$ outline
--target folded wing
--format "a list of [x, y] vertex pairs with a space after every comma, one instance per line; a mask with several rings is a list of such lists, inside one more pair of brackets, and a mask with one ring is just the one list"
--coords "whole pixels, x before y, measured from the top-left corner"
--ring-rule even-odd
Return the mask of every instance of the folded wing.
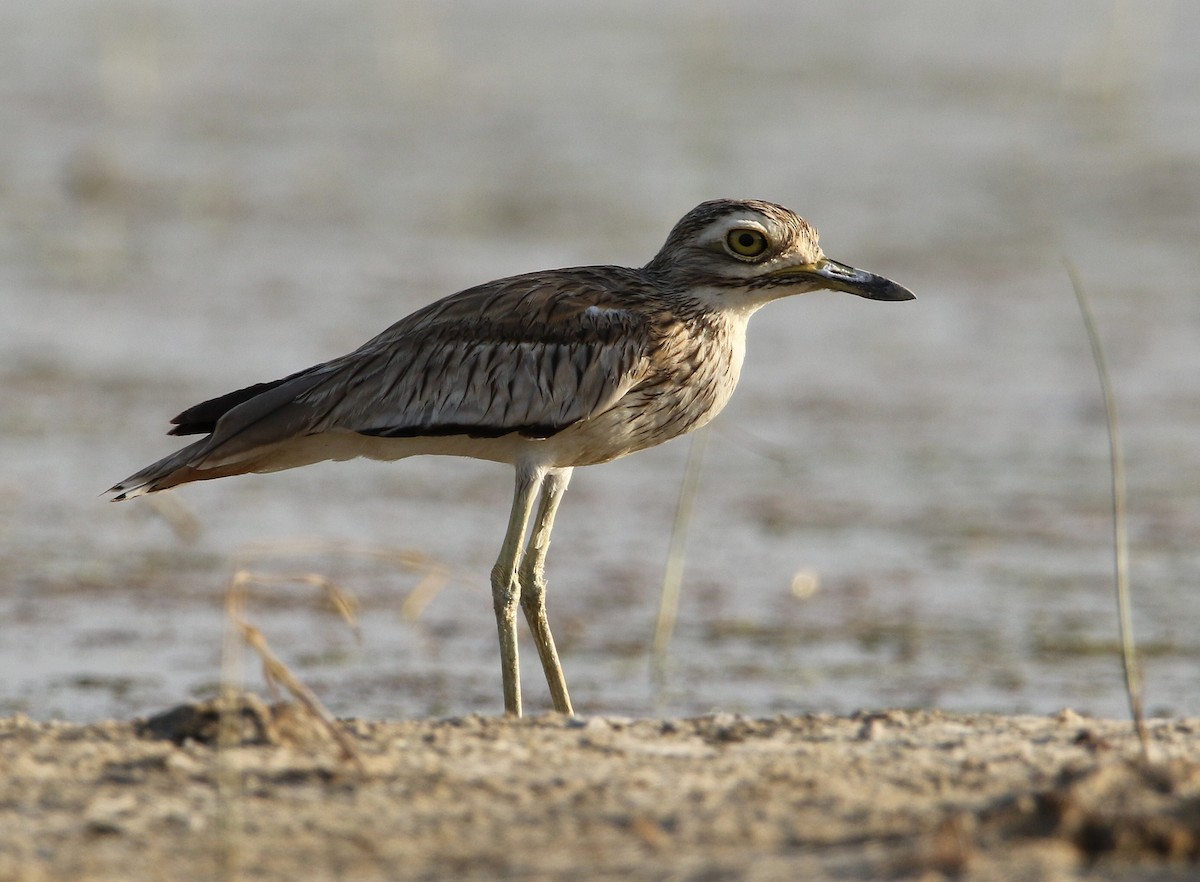
[[[230, 463], [299, 437], [335, 431], [382, 437], [466, 435], [485, 438], [516, 434], [529, 438], [547, 438], [577, 422], [607, 411], [645, 376], [650, 341], [646, 319], [628, 306], [630, 290], [613, 291], [614, 267], [593, 273], [586, 268], [519, 276], [460, 292], [413, 313], [352, 353], [273, 382], [258, 384], [196, 405], [175, 418], [172, 434], [212, 434], [151, 466], [114, 488], [128, 492], [142, 486], [147, 491], [170, 485], [169, 474], [187, 468], [186, 480], [196, 480], [207, 466], [219, 466], [226, 475]], [[634, 288], [641, 283], [631, 272], [627, 283]]]

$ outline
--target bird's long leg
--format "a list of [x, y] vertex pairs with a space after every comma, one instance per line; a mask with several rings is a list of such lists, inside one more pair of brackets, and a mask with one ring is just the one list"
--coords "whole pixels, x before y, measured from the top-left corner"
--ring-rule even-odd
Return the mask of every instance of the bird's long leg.
[[568, 468], [550, 470], [541, 484], [539, 507], [532, 534], [520, 564], [520, 601], [536, 645], [549, 688], [555, 710], [565, 714], [574, 714], [563, 673], [548, 621], [545, 602], [546, 586], [544, 566], [556, 513], [569, 482], [573, 470]]
[[516, 626], [516, 611], [521, 591], [518, 569], [522, 546], [535, 499], [547, 474], [545, 469], [517, 464], [513, 505], [500, 555], [491, 573], [491, 583], [500, 644], [502, 678], [505, 712], [515, 716], [521, 716], [520, 676]]

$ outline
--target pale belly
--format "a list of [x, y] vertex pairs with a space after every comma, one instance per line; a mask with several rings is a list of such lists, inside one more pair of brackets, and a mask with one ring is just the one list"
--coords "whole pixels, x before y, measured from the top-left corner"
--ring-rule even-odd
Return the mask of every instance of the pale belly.
[[495, 438], [472, 438], [468, 436], [397, 438], [370, 437], [348, 432], [330, 432], [301, 437], [263, 453], [248, 471], [265, 472], [283, 470], [321, 461], [339, 461], [362, 457], [388, 462], [418, 455], [459, 456], [511, 464], [529, 462], [553, 468], [600, 464], [663, 443], [707, 424], [726, 405], [733, 388], [731, 383], [711, 397], [696, 403], [683, 394], [666, 401], [661, 394], [651, 403], [635, 393], [622, 400], [617, 406], [594, 418], [579, 422], [548, 438], [536, 439], [513, 434]]

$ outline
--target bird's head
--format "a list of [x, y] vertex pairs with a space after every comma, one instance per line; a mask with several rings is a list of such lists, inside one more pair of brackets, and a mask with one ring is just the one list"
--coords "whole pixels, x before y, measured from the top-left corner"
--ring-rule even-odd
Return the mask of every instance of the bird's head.
[[[681, 285], [722, 306], [755, 308], [780, 297], [822, 289], [841, 291], [876, 300], [899, 301], [916, 299], [910, 291], [886, 278], [826, 258], [819, 245], [817, 231], [808, 222], [783, 206], [763, 201], [722, 199], [702, 203], [682, 218], [668, 236], [666, 243], [645, 269], [668, 282]], [[738, 291], [751, 295], [730, 303]]]

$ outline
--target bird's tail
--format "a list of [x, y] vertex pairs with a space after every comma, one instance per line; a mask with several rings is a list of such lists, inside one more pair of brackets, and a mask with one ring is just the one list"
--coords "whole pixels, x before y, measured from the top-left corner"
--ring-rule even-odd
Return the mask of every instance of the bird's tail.
[[205, 438], [187, 446], [139, 471], [110, 488], [106, 493], [113, 494], [112, 501], [119, 501], [170, 488], [187, 482], [210, 479], [236, 473], [243, 470], [235, 466], [227, 469], [215, 468], [200, 469], [196, 467], [210, 451], [212, 438]]

